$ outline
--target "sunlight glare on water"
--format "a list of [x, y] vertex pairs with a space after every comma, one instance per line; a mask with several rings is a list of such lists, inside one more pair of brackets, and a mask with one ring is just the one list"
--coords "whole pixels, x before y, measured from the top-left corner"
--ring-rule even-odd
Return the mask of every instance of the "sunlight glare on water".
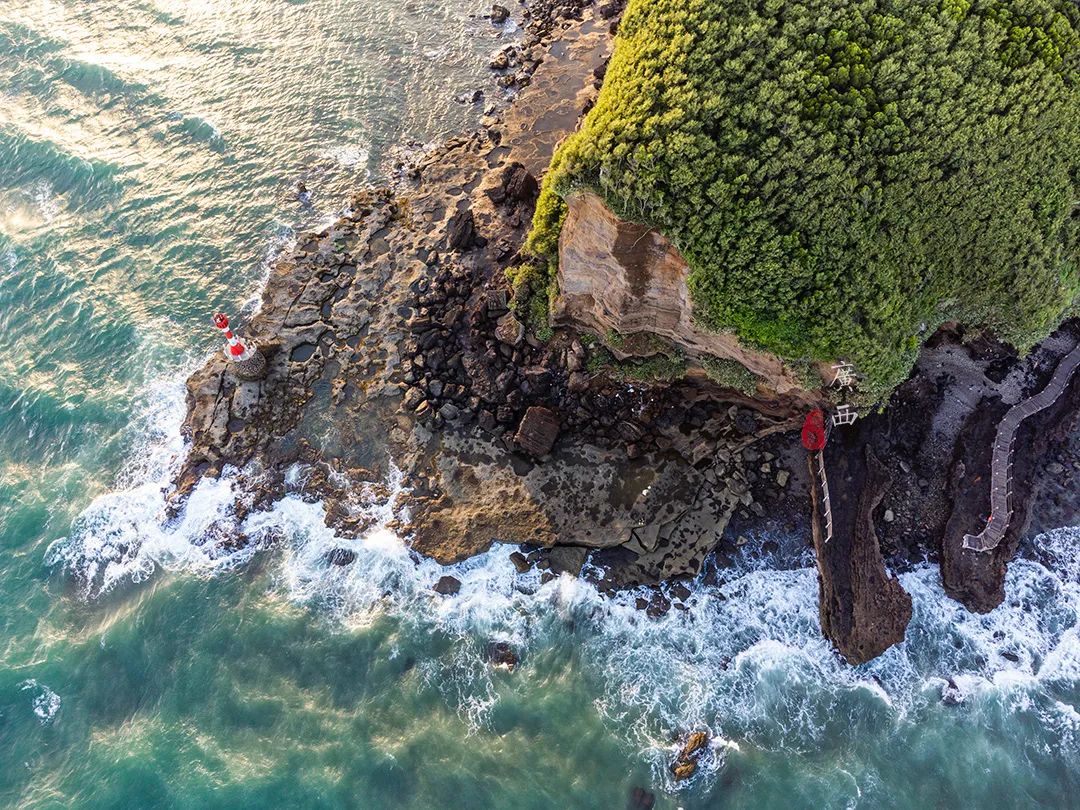
[[[6, 0], [0, 7], [0, 659], [0, 807], [45, 808], [622, 808], [635, 785], [657, 791], [657, 808], [1064, 807], [1079, 787], [1080, 578], [1072, 529], [1040, 537], [1041, 560], [1013, 564], [1006, 603], [987, 616], [970, 615], [946, 598], [931, 566], [902, 575], [916, 608], [907, 642], [859, 669], [842, 664], [819, 634], [815, 571], [799, 537], [771, 556], [749, 547], [717, 584], [695, 583], [687, 607], [653, 619], [634, 608], [635, 593], [606, 600], [587, 582], [517, 574], [503, 547], [448, 569], [415, 557], [391, 529], [402, 482], [392, 475], [383, 497], [360, 496], [375, 528], [356, 541], [335, 536], [297, 485], [272, 511], [239, 518], [231, 507], [233, 477], [202, 483], [179, 516], [168, 517], [163, 493], [183, 451], [184, 377], [217, 345], [207, 315], [251, 306], [274, 258], [300, 231], [334, 215], [354, 188], [382, 179], [394, 145], [428, 141], [474, 126], [481, 110], [453, 99], [466, 89], [499, 93], [483, 67], [508, 37], [480, 18], [491, 6], [478, 0]], [[700, 774], [678, 786], [667, 769], [681, 734], [700, 727], [713, 734]], [[491, 644], [506, 644], [520, 659], [513, 672], [490, 665]], [[445, 572], [462, 580], [459, 594], [442, 598], [431, 588]], [[964, 688], [964, 703], [946, 707], [939, 698], [948, 677]], [[357, 555], [349, 567], [328, 564], [328, 553], [345, 546]], [[239, 531], [256, 542], [240, 553], [225, 543]], [[311, 209], [295, 198], [298, 180], [312, 189]]]

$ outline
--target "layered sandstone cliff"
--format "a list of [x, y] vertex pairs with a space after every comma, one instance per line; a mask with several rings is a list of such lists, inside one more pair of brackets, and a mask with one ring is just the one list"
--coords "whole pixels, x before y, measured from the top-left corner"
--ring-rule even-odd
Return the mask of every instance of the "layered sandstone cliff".
[[559, 239], [558, 295], [554, 304], [556, 320], [601, 335], [654, 335], [675, 345], [697, 368], [711, 359], [733, 360], [758, 377], [757, 396], [765, 400], [780, 397], [804, 404], [819, 399], [811, 381], [801, 378], [775, 355], [744, 346], [734, 334], [709, 331], [695, 324], [687, 281], [689, 266], [676, 247], [661, 233], [649, 227], [620, 220], [595, 193], [583, 190], [567, 197], [568, 214]]

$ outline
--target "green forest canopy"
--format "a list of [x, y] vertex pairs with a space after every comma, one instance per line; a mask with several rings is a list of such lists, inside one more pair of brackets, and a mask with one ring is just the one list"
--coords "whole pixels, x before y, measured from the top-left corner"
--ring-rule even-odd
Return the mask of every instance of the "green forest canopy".
[[907, 376], [922, 341], [946, 320], [987, 328], [1024, 350], [1046, 335], [1071, 307], [1078, 294], [1080, 111], [1078, 76], [1080, 13], [1071, 0], [853, 0], [756, 0], [630, 0], [598, 103], [556, 155], [539, 201], [530, 245], [554, 273], [557, 238], [565, 213], [564, 197], [580, 188], [594, 189], [619, 216], [656, 227], [674, 242], [691, 266], [690, 285], [697, 321], [712, 330], [733, 330], [745, 341], [791, 359], [851, 360], [863, 376], [863, 393], [878, 399]]

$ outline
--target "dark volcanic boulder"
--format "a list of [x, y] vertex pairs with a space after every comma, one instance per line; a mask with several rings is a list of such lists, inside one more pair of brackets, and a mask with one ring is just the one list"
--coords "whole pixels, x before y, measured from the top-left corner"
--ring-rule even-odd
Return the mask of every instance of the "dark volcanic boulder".
[[507, 198], [518, 201], [532, 201], [537, 195], [539, 191], [539, 185], [537, 179], [521, 164], [516, 162], [504, 169], [504, 189]]
[[457, 578], [447, 575], [443, 575], [433, 587], [433, 590], [442, 595], [453, 595], [458, 593], [461, 587], [461, 583]]
[[451, 249], [462, 251], [468, 250], [477, 243], [477, 235], [473, 213], [470, 209], [465, 209], [454, 214], [449, 221], [447, 227], [447, 236], [448, 244]]
[[551, 450], [559, 432], [559, 417], [551, 410], [541, 406], [533, 406], [528, 409], [519, 426], [514, 439], [515, 443], [523, 450], [538, 458], [548, 454]]

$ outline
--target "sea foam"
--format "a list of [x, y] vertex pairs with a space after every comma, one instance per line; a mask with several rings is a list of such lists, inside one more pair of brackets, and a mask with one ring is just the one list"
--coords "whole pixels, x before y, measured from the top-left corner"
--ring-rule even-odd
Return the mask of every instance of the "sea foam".
[[[119, 491], [98, 497], [75, 522], [70, 536], [49, 549], [49, 563], [62, 566], [81, 582], [89, 599], [125, 582], [139, 582], [160, 569], [218, 576], [260, 553], [271, 554], [281, 594], [339, 624], [343, 632], [360, 632], [382, 618], [396, 622], [405, 633], [439, 634], [452, 640], [450, 653], [417, 662], [417, 671], [475, 729], [484, 729], [498, 700], [497, 680], [485, 650], [495, 641], [511, 647], [526, 678], [533, 653], [573, 644], [597, 713], [650, 764], [655, 784], [676, 790], [668, 767], [683, 732], [708, 728], [714, 742], [690, 784], [712, 784], [730, 757], [758, 751], [810, 752], [853, 735], [880, 742], [903, 725], [951, 711], [964, 723], [995, 726], [1019, 718], [1040, 724], [1060, 754], [1072, 755], [1076, 745], [1077, 690], [1080, 683], [1080, 566], [1074, 553], [1080, 531], [1065, 529], [1043, 535], [1035, 543], [1044, 562], [1018, 558], [1009, 567], [1005, 603], [987, 615], [972, 614], [944, 594], [937, 568], [926, 564], [900, 575], [915, 608], [906, 641], [859, 668], [845, 664], [820, 634], [816, 573], [805, 543], [789, 537], [776, 554], [765, 553], [755, 537], [717, 580], [692, 582], [690, 596], [664, 615], [654, 618], [635, 608], [639, 590], [604, 597], [589, 581], [564, 576], [542, 584], [539, 570], [518, 574], [504, 545], [447, 568], [414, 553], [392, 529], [403, 516], [405, 481], [393, 465], [388, 481], [361, 487], [346, 501], [370, 528], [359, 538], [341, 537], [325, 523], [325, 507], [302, 490], [306, 469], [296, 466], [285, 477], [289, 494], [271, 508], [237, 520], [234, 503], [243, 494], [235, 471], [199, 484], [177, 516], [167, 514], [165, 491], [184, 447], [174, 423], [176, 404], [165, 395], [143, 433], [151, 437], [142, 466], [130, 471]], [[459, 593], [441, 596], [432, 588], [447, 573], [461, 581]], [[951, 679], [962, 699], [949, 707], [940, 700]], [[333, 565], [332, 553], [345, 548], [355, 556], [349, 565]], [[237, 551], [230, 541], [239, 534], [250, 541]]]

